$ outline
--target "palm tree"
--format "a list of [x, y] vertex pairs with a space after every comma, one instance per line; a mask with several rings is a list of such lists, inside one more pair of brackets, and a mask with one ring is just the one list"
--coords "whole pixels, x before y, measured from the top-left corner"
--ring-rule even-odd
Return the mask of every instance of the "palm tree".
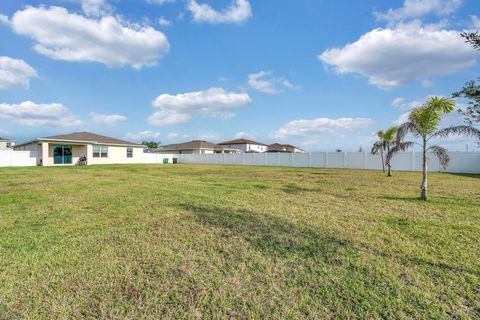
[[455, 106], [455, 100], [448, 98], [432, 97], [425, 102], [425, 104], [410, 111], [409, 117], [409, 121], [403, 124], [398, 128], [397, 137], [397, 147], [404, 150], [410, 146], [401, 144], [403, 139], [408, 133], [412, 133], [416, 138], [421, 140], [420, 145], [422, 149], [422, 178], [420, 199], [425, 201], [428, 199], [427, 186], [427, 152], [433, 153], [439, 160], [441, 165], [445, 168], [448, 166], [450, 160], [446, 149], [438, 145], [429, 144], [430, 140], [448, 137], [454, 135], [462, 135], [471, 136], [480, 139], [480, 130], [473, 127], [465, 125], [453, 126], [442, 129], [437, 128], [441, 120], [442, 115], [448, 113], [452, 112]]
[[380, 154], [382, 162], [383, 171], [385, 174], [385, 164], [388, 169], [388, 176], [392, 176], [391, 171], [391, 161], [384, 161], [384, 152], [390, 153], [391, 148], [395, 145], [397, 130], [399, 129], [396, 127], [392, 127], [385, 131], [378, 131], [377, 134], [379, 140], [375, 142], [370, 153], [375, 154]]
[[384, 152], [386, 149], [385, 143], [383, 138], [384, 134], [384, 131], [379, 130], [376, 134], [379, 139], [373, 145], [371, 151], [371, 155], [375, 155], [379, 154], [381, 158], [382, 166], [383, 173], [385, 173]]

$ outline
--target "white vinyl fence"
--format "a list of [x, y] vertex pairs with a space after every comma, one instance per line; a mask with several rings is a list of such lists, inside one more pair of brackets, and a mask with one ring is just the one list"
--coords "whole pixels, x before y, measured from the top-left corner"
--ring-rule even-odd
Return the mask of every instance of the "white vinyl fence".
[[[178, 159], [178, 163], [205, 164], [241, 165], [260, 166], [310, 167], [313, 168], [343, 168], [377, 170], [381, 170], [382, 166], [380, 156], [372, 155], [367, 152], [315, 152], [313, 153], [260, 153], [216, 154], [185, 154], [175, 155]], [[450, 152], [450, 166], [445, 171], [441, 167], [437, 158], [430, 153], [428, 167], [429, 171], [443, 171], [455, 173], [480, 173], [480, 152]], [[422, 167], [422, 162], [421, 153], [417, 152], [404, 152], [396, 155], [392, 161], [392, 167], [395, 170], [408, 171], [421, 171]]]
[[14, 151], [10, 149], [5, 150], [0, 150], [0, 167], [6, 167], [17, 166], [19, 167], [24, 166], [36, 166], [36, 151]]
[[[36, 166], [36, 151], [16, 151], [9, 149], [5, 150], [0, 150], [0, 167], [11, 167], [32, 166]], [[165, 154], [147, 153], [143, 153], [143, 162], [139, 163], [150, 164], [163, 164], [166, 158], [167, 163], [172, 163], [173, 161], [174, 155]]]

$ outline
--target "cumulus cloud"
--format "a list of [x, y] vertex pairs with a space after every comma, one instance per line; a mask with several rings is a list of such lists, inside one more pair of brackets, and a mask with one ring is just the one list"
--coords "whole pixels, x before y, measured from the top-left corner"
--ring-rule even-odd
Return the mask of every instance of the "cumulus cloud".
[[205, 91], [191, 92], [176, 95], [162, 94], [155, 99], [152, 106], [159, 110], [153, 113], [148, 119], [151, 124], [160, 126], [184, 123], [190, 121], [193, 116], [211, 116], [230, 117], [235, 115], [234, 111], [239, 108], [244, 107], [250, 104], [251, 100], [248, 94], [242, 93], [228, 92], [221, 88], [212, 88]]
[[192, 14], [194, 21], [198, 23], [209, 23], [213, 24], [228, 23], [241, 23], [249, 19], [252, 15], [251, 6], [248, 0], [236, 0], [227, 8], [221, 11], [214, 10], [210, 5], [204, 3], [200, 4], [195, 0], [190, 0], [188, 3], [187, 8]]
[[424, 80], [428, 77], [452, 74], [465, 69], [475, 64], [478, 52], [466, 45], [457, 31], [439, 29], [433, 26], [423, 27], [419, 21], [407, 24], [401, 24], [393, 28], [375, 29], [363, 35], [356, 41], [341, 48], [329, 48], [318, 57], [325, 65], [330, 66], [339, 74], [356, 73], [368, 78], [369, 83], [383, 89], [390, 89], [417, 80]]
[[130, 65], [135, 69], [139, 69], [145, 66], [154, 66], [169, 50], [169, 43], [165, 35], [151, 27], [127, 23], [115, 17], [105, 16], [99, 19], [90, 19], [74, 13], [69, 13], [65, 8], [57, 7], [27, 7], [23, 10], [18, 11], [13, 15], [10, 25], [16, 33], [30, 37], [35, 40], [34, 48], [38, 53], [53, 59], [80, 62], [96, 62], [105, 64], [111, 67]]
[[405, 0], [403, 6], [400, 8], [394, 9], [390, 9], [386, 12], [374, 12], [375, 16], [379, 19], [392, 22], [415, 18], [419, 18], [426, 15], [433, 14], [440, 16], [446, 16], [456, 11], [462, 4], [463, 0]]
[[275, 132], [272, 137], [276, 139], [284, 139], [294, 137], [314, 137], [326, 133], [340, 133], [345, 130], [368, 127], [374, 123], [373, 119], [363, 118], [341, 118], [337, 119], [323, 118], [316, 118], [318, 119], [302, 120], [297, 120], [291, 121], [286, 124]]
[[29, 88], [31, 78], [37, 77], [37, 73], [36, 70], [24, 61], [20, 59], [15, 59], [8, 57], [4, 56], [0, 56], [0, 90], [12, 88], [16, 87], [20, 87]]
[[62, 104], [57, 103], [43, 104], [38, 104], [30, 101], [26, 101], [19, 104], [12, 104], [0, 103], [0, 119], [5, 119], [22, 126], [36, 126], [59, 127], [76, 127], [81, 125], [82, 121], [75, 116]]
[[171, 26], [171, 21], [163, 17], [160, 17], [158, 20], [158, 22], [161, 26], [166, 27]]
[[135, 141], [155, 140], [156, 140], [162, 135], [158, 132], [155, 132], [146, 130], [148, 131], [134, 132], [129, 132], [125, 134], [125, 137], [130, 140]]
[[273, 77], [272, 72], [268, 71], [260, 71], [260, 72], [248, 75], [248, 85], [253, 89], [264, 93], [273, 94], [277, 94], [282, 92], [286, 90], [290, 90], [296, 87], [285, 78], [281, 77], [277, 78]]
[[112, 115], [107, 115], [99, 114], [95, 112], [91, 112], [89, 115], [94, 122], [99, 123], [110, 125], [117, 124], [126, 120], [127, 120], [127, 117], [120, 115], [116, 114]]
[[107, 0], [81, 0], [82, 9], [84, 13], [88, 16], [92, 16], [97, 17], [111, 14], [113, 12], [113, 8], [108, 4]]

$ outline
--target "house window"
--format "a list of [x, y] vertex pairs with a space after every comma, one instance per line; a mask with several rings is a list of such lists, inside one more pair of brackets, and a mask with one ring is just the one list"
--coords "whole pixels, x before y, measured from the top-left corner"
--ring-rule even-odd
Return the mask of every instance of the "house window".
[[131, 147], [127, 147], [127, 158], [133, 158], [133, 148]]
[[93, 146], [93, 157], [96, 158], [107, 158], [108, 156], [108, 147], [104, 146]]
[[7, 148], [10, 148], [11, 147], [11, 143], [9, 142], [7, 142], [6, 145]]

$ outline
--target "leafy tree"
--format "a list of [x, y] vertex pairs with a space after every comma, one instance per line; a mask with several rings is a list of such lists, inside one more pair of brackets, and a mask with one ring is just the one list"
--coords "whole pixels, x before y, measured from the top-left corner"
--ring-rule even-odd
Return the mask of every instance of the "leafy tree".
[[470, 44], [473, 48], [480, 50], [480, 34], [477, 32], [464, 32], [460, 35], [465, 39], [466, 43]]
[[[466, 83], [460, 91], [454, 93], [452, 96], [456, 98], [461, 97], [470, 100], [468, 107], [464, 110], [459, 111], [464, 115], [467, 122], [471, 125], [474, 123], [480, 123], [480, 84], [473, 80]], [[460, 35], [467, 41], [465, 42], [469, 44], [476, 49], [480, 51], [480, 35], [476, 32], [465, 32]], [[479, 80], [480, 83], [480, 77]]]
[[[397, 137], [397, 144], [401, 142], [408, 133], [414, 134], [415, 138], [420, 139], [420, 145], [422, 149], [422, 178], [420, 199], [425, 201], [428, 199], [427, 184], [427, 153], [431, 152], [437, 157], [444, 168], [448, 167], [449, 161], [448, 151], [439, 145], [434, 145], [430, 144], [431, 139], [438, 139], [448, 137], [454, 135], [462, 135], [471, 136], [480, 139], [480, 130], [473, 127], [465, 125], [453, 126], [442, 129], [437, 129], [441, 119], [442, 115], [448, 113], [452, 112], [455, 106], [455, 100], [448, 98], [432, 97], [426, 101], [423, 105], [412, 110], [409, 115], [409, 121], [403, 124], [398, 128]], [[404, 146], [405, 150], [408, 146]]]
[[[464, 110], [459, 111], [465, 116], [465, 120], [471, 125], [475, 123], [480, 123], [480, 84], [473, 80], [468, 82], [467, 82], [461, 90], [453, 94], [454, 99], [459, 97], [468, 99], [469, 103], [468, 107]], [[480, 83], [480, 77], [479, 80]]]
[[383, 172], [385, 173], [385, 165], [387, 166], [388, 172], [388, 176], [392, 176], [391, 167], [391, 159], [386, 161], [384, 158], [384, 153], [390, 153], [391, 149], [396, 143], [396, 136], [398, 128], [396, 127], [392, 127], [384, 131], [378, 131], [376, 134], [379, 139], [373, 145], [371, 150], [371, 154], [378, 154], [381, 156]]
[[161, 142], [157, 142], [151, 141], [150, 142], [146, 141], [142, 141], [142, 143], [141, 144], [146, 146], [150, 149], [156, 149], [160, 146]]

